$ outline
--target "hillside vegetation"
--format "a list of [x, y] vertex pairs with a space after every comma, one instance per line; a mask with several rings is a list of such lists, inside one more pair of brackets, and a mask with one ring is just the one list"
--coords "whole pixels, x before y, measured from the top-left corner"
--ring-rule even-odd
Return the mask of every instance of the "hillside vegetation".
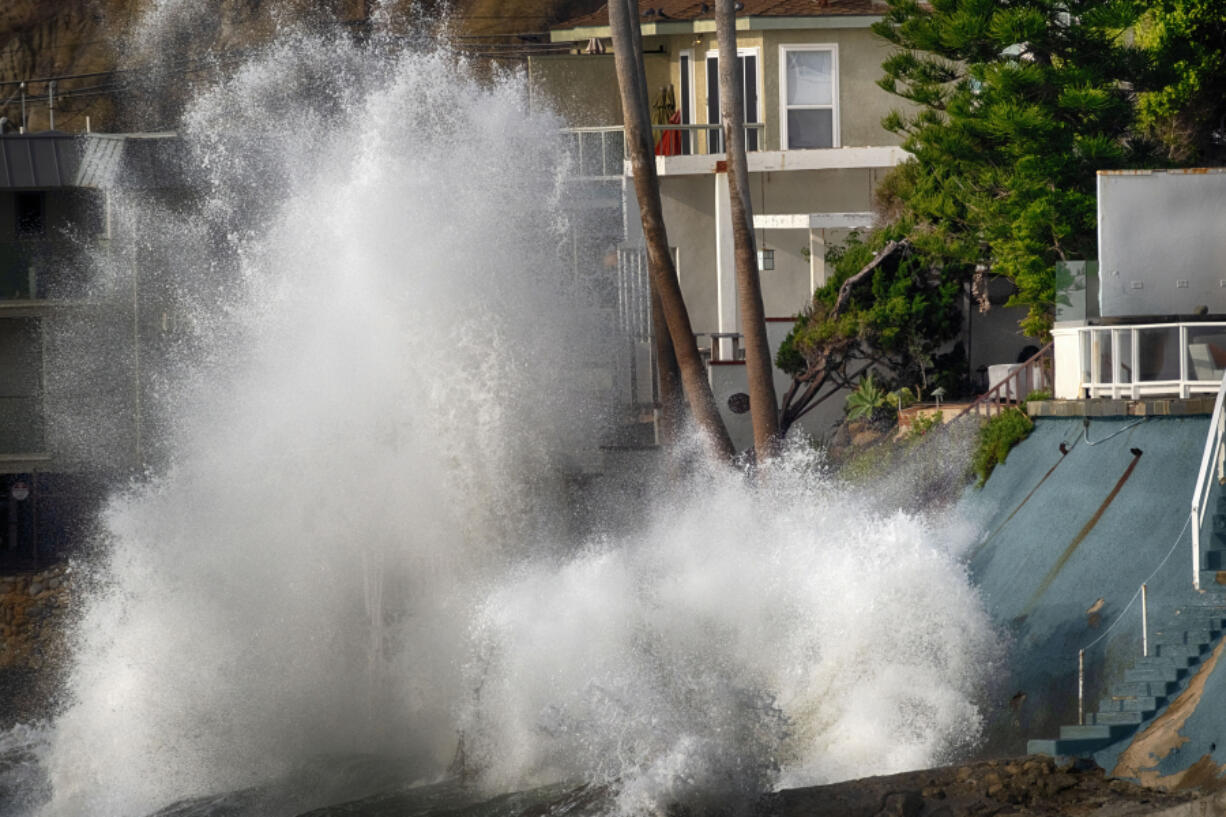
[[[455, 0], [450, 3], [415, 0], [241, 0], [8, 0], [0, 5], [0, 93], [0, 114], [15, 124], [21, 121], [21, 89], [17, 83], [27, 81], [26, 120], [31, 131], [47, 130], [49, 122], [47, 107], [48, 79], [57, 77], [55, 123], [57, 130], [84, 131], [87, 115], [94, 130], [158, 129], [173, 126], [174, 100], [151, 100], [149, 76], [162, 70], [180, 72], [183, 89], [226, 64], [236, 53], [267, 41], [282, 23], [304, 21], [363, 33], [372, 13], [384, 12], [396, 32], [417, 34], [424, 30], [453, 39], [472, 54], [490, 51], [483, 46], [525, 45], [551, 24], [598, 8], [603, 0]], [[161, 6], [164, 24], [155, 38], [141, 26], [153, 6]]]

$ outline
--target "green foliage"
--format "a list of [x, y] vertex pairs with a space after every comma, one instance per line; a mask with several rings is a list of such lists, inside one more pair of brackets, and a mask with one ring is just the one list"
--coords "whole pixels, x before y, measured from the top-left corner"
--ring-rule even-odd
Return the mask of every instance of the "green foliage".
[[893, 406], [897, 409], [904, 409], [918, 402], [918, 397], [908, 386], [892, 391], [887, 394], [887, 401], [889, 405]]
[[946, 268], [981, 264], [1011, 279], [1018, 289], [1010, 304], [1029, 307], [1021, 328], [1032, 337], [1045, 334], [1051, 325], [1055, 299], [1054, 266], [1058, 260], [1096, 256], [1096, 170], [1145, 165], [1147, 153], [1133, 137], [1134, 105], [1125, 81], [1141, 73], [1146, 54], [1121, 34], [1138, 16], [1140, 4], [1126, 0], [1022, 0], [1006, 4], [977, 0], [945, 0], [924, 6], [912, 0], [888, 0], [888, 13], [873, 29], [901, 49], [885, 61], [882, 87], [917, 105], [910, 113], [894, 112], [883, 124], [904, 137], [904, 147], [915, 157], [895, 170], [889, 183], [894, 219], [929, 262]]
[[847, 418], [851, 420], [873, 420], [880, 410], [890, 407], [887, 401], [888, 393], [876, 383], [872, 371], [862, 378], [857, 387], [846, 399]]
[[1149, 89], [1138, 97], [1141, 124], [1163, 143], [1173, 159], [1181, 163], [1219, 165], [1226, 161], [1226, 5], [1220, 0], [1154, 0], [1138, 29], [1138, 41], [1150, 51], [1152, 71]]
[[776, 355], [776, 366], [795, 377], [820, 358], [836, 371], [852, 359], [871, 360], [890, 370], [899, 381], [927, 384], [940, 347], [956, 335], [962, 324], [960, 307], [962, 284], [969, 269], [934, 270], [912, 252], [901, 251], [853, 289], [851, 299], [840, 316], [832, 315], [842, 283], [865, 267], [892, 237], [887, 231], [876, 231], [864, 237], [852, 232], [845, 244], [830, 247], [826, 256], [832, 272], [828, 284], [816, 292], [811, 306], [798, 319]]
[[1019, 408], [1008, 408], [989, 420], [981, 427], [977, 447], [972, 459], [972, 467], [978, 478], [979, 488], [984, 485], [996, 465], [1004, 463], [1011, 448], [1029, 435], [1034, 426], [1027, 414]]
[[1031, 391], [1026, 397], [1024, 402], [1037, 401], [1052, 400], [1052, 393], [1050, 390], [1042, 389], [1037, 389]]
[[936, 411], [928, 414], [918, 414], [914, 417], [906, 435], [906, 440], [911, 441], [915, 441], [923, 437], [934, 428], [942, 424], [944, 411]]

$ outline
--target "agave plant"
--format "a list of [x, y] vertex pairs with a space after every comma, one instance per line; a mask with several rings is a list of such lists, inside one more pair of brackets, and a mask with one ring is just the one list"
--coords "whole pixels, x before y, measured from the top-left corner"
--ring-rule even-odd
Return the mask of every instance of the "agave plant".
[[869, 372], [860, 381], [856, 388], [846, 399], [847, 415], [849, 420], [872, 420], [878, 409], [888, 408], [888, 393], [875, 382], [873, 373]]

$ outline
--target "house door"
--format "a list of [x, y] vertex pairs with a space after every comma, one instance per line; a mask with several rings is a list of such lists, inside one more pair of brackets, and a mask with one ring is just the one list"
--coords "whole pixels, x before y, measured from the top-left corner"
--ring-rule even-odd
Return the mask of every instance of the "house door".
[[[744, 107], [744, 120], [747, 125], [761, 122], [758, 113], [758, 57], [756, 51], [739, 51], [737, 60], [742, 87]], [[710, 52], [707, 56], [707, 122], [716, 126], [708, 132], [708, 153], [723, 153], [722, 134], [720, 130], [719, 84], [718, 71], [718, 52]], [[753, 151], [759, 149], [760, 134], [758, 129], [747, 129], [745, 142], [746, 150]]]

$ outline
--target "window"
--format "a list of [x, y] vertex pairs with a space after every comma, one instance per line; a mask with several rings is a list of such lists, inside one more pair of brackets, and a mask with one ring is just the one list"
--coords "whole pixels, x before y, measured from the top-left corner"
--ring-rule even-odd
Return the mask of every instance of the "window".
[[807, 149], [839, 147], [838, 103], [837, 46], [833, 45], [781, 46], [781, 109], [782, 143], [785, 149]]
[[15, 196], [15, 211], [16, 217], [15, 232], [18, 237], [34, 237], [43, 235], [45, 226], [44, 221], [44, 195], [40, 192], [18, 192]]
[[[738, 62], [741, 77], [744, 106], [744, 120], [747, 125], [760, 122], [758, 114], [758, 56], [755, 50], [738, 50]], [[718, 126], [708, 131], [708, 152], [713, 153], [723, 152], [722, 135], [720, 128], [718, 61], [718, 52], [709, 52], [707, 56], [707, 123]], [[759, 150], [759, 133], [757, 128], [746, 128], [745, 150]]]

